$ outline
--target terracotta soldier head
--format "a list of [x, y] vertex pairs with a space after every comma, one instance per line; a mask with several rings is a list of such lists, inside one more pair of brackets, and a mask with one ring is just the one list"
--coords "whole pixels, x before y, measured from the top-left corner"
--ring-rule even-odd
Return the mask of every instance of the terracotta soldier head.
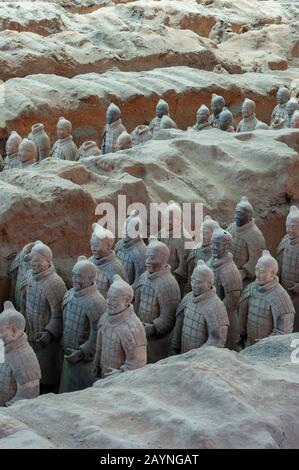
[[286, 109], [289, 116], [290, 118], [294, 113], [294, 112], [298, 110], [298, 103], [296, 99], [297, 98], [291, 97], [286, 104]]
[[124, 224], [122, 234], [123, 239], [127, 241], [131, 239], [137, 238], [140, 234], [142, 230], [143, 224], [141, 219], [139, 215], [139, 211], [137, 210], [133, 210], [127, 218]]
[[213, 287], [214, 283], [214, 275], [213, 271], [209, 268], [203, 260], [199, 260], [192, 274], [191, 279], [191, 283], [193, 294], [194, 296], [198, 296], [208, 291]]
[[52, 250], [48, 246], [41, 242], [36, 242], [34, 246], [32, 247], [30, 257], [30, 263], [32, 271], [35, 275], [47, 269], [53, 264], [53, 257]]
[[91, 238], [91, 250], [93, 255], [96, 259], [100, 259], [108, 255], [113, 247], [115, 240], [114, 236], [111, 231], [104, 228], [100, 225], [95, 222], [92, 226], [92, 230], [93, 230]]
[[110, 287], [107, 296], [107, 311], [109, 315], [114, 315], [119, 313], [123, 311], [128, 308], [132, 301], [134, 296], [134, 292], [132, 287], [126, 282], [116, 273], [113, 277], [113, 282]]
[[132, 139], [131, 135], [126, 132], [122, 132], [116, 141], [116, 151], [123, 150], [127, 149], [132, 148]]
[[5, 345], [17, 339], [24, 334], [25, 326], [25, 320], [24, 316], [15, 309], [14, 305], [9, 301], [4, 302], [4, 311], [0, 315], [0, 337], [3, 341]]
[[276, 97], [277, 103], [280, 105], [286, 104], [287, 102], [290, 98], [290, 93], [289, 89], [283, 86], [281, 87], [279, 87]]
[[274, 280], [278, 272], [278, 264], [275, 258], [273, 258], [268, 250], [264, 250], [262, 256], [258, 261], [256, 267], [256, 282], [260, 285], [264, 285]]
[[299, 128], [299, 111], [295, 111], [295, 113], [293, 115], [291, 123], [291, 127], [294, 128]]
[[34, 163], [37, 159], [38, 154], [36, 144], [25, 137], [20, 144], [19, 147], [19, 154], [21, 163], [24, 165], [28, 164], [30, 162]]
[[202, 124], [208, 121], [210, 116], [210, 111], [207, 106], [203, 105], [201, 105], [198, 109], [196, 114], [197, 122], [198, 124]]
[[220, 259], [224, 257], [229, 251], [231, 246], [232, 241], [232, 237], [230, 233], [226, 231], [221, 228], [218, 228], [214, 230], [212, 237], [212, 254], [213, 258], [217, 258]]
[[22, 141], [22, 139], [18, 133], [14, 131], [12, 131], [6, 143], [6, 151], [7, 155], [13, 155], [18, 153], [19, 146]]
[[84, 289], [94, 284], [96, 279], [97, 273], [95, 265], [91, 262], [84, 256], [79, 256], [76, 263], [73, 268], [72, 273], [72, 281], [73, 287], [75, 291], [79, 291]]
[[152, 273], [160, 271], [168, 262], [170, 254], [169, 248], [163, 243], [154, 238], [150, 238], [150, 242], [146, 249], [146, 265], [148, 273]]
[[248, 119], [253, 116], [255, 115], [256, 107], [256, 105], [254, 101], [247, 98], [246, 97], [242, 105], [242, 116], [244, 119]]
[[158, 118], [162, 118], [164, 115], [168, 115], [169, 113], [169, 107], [167, 102], [162, 99], [161, 98], [157, 104], [156, 109], [156, 115]]
[[253, 217], [253, 208], [246, 196], [242, 196], [240, 201], [237, 205], [235, 211], [235, 220], [237, 227], [241, 227], [245, 225], [251, 221]]
[[231, 112], [226, 108], [224, 108], [221, 112], [219, 116], [219, 128], [224, 131], [228, 131], [232, 129], [233, 120], [233, 116]]
[[291, 240], [297, 239], [299, 236], [299, 209], [295, 206], [291, 206], [290, 211], [287, 217], [286, 222], [286, 230], [288, 235]]
[[222, 96], [215, 94], [212, 95], [211, 104], [211, 109], [214, 116], [219, 116], [223, 109], [225, 105], [225, 100]]
[[175, 128], [176, 130], [177, 126], [176, 124], [169, 116], [165, 115], [164, 115], [161, 119], [160, 129], [168, 129]]
[[106, 114], [106, 122], [107, 124], [111, 124], [117, 121], [121, 117], [121, 113], [120, 108], [113, 103], [110, 103], [110, 104], [107, 109]]
[[64, 117], [60, 117], [57, 124], [57, 135], [60, 140], [64, 139], [70, 136], [72, 132], [72, 124], [68, 119], [67, 121]]
[[216, 228], [220, 228], [218, 222], [214, 220], [208, 215], [207, 214], [204, 218], [202, 226], [202, 246], [206, 246], [210, 245], [212, 236], [213, 233]]

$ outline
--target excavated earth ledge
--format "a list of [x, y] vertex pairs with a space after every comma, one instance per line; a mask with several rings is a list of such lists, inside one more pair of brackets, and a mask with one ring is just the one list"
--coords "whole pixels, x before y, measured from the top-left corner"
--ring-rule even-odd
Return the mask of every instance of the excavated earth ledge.
[[162, 97], [169, 103], [171, 116], [176, 122], [179, 128], [184, 129], [194, 124], [197, 109], [202, 104], [210, 105], [212, 93], [223, 95], [229, 108], [235, 116], [237, 122], [240, 118], [240, 111], [243, 100], [247, 97], [256, 101], [258, 118], [263, 121], [269, 123], [275, 103], [275, 97], [278, 86], [284, 84], [295, 90], [299, 85], [299, 75], [276, 71], [269, 74], [260, 74], [248, 73], [240, 75], [222, 75], [180, 66], [140, 72], [125, 72], [109, 71], [103, 74], [84, 74], [70, 79], [54, 75], [34, 75], [8, 80], [5, 84], [5, 107], [0, 108], [0, 142], [2, 149], [11, 130], [15, 130], [21, 135], [28, 135], [32, 125], [38, 122], [43, 122], [53, 144], [56, 139], [56, 124], [60, 116], [70, 119], [73, 125], [73, 134], [77, 145], [87, 140], [100, 141], [105, 121], [105, 115], [107, 107], [111, 101], [115, 102], [122, 110], [122, 120], [130, 133], [139, 124], [148, 123], [155, 114], [155, 107], [159, 98]]
[[98, 381], [95, 386], [84, 391], [58, 395], [45, 395], [30, 401], [23, 401], [0, 412], [0, 448], [73, 448], [122, 449], [129, 448], [184, 449], [241, 448], [276, 449], [297, 448], [299, 440], [299, 411], [298, 404], [299, 382], [299, 364], [291, 362], [291, 354], [295, 351], [291, 341], [299, 339], [299, 334], [266, 338], [255, 346], [247, 349], [241, 354], [208, 346], [149, 365], [141, 369]]

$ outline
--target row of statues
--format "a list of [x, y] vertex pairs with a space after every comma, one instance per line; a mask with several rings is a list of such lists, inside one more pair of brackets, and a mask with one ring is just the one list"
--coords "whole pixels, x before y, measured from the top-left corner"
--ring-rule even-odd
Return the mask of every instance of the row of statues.
[[[253, 208], [246, 197], [242, 197], [235, 210], [235, 221], [225, 229], [209, 216], [205, 217], [202, 226], [202, 244], [191, 249], [186, 248], [185, 241], [192, 239], [182, 223], [180, 206], [171, 201], [163, 215], [164, 224], [156, 237], [150, 237], [147, 246], [141, 236], [142, 222], [137, 211], [133, 211], [125, 221], [122, 239], [116, 243], [112, 232], [98, 224], [93, 224], [90, 244], [92, 256], [88, 259], [84, 256], [79, 257], [72, 270], [72, 286], [68, 291], [63, 280], [56, 271], [51, 249], [39, 240], [25, 246], [10, 265], [14, 305], [9, 301], [4, 304], [4, 312], [0, 314], [0, 336], [3, 340], [6, 353], [4, 363], [0, 365], [0, 406], [9, 405], [20, 399], [37, 396], [39, 392], [39, 378], [43, 392], [50, 391], [70, 392], [91, 386], [95, 380], [139, 368], [173, 354], [178, 354], [207, 345], [239, 351], [270, 335], [290, 333], [299, 329], [299, 208], [292, 206], [286, 221], [286, 235], [279, 245], [276, 260], [267, 249], [265, 240], [253, 217]], [[179, 223], [183, 235], [176, 239], [173, 234]], [[131, 238], [132, 228], [137, 229], [137, 237]], [[166, 222], [168, 226], [168, 238], [165, 229]]]
[[[177, 128], [176, 124], [169, 115], [169, 108], [168, 103], [160, 99], [156, 107], [156, 117], [147, 125], [138, 125], [130, 135], [121, 121], [121, 110], [113, 102], [109, 106], [106, 113], [106, 124], [103, 132], [101, 148], [93, 141], [84, 142], [78, 149], [73, 139], [71, 122], [61, 116], [57, 124], [57, 133], [58, 139], [51, 150], [50, 140], [45, 131], [43, 124], [34, 124], [28, 138], [22, 139], [17, 132], [12, 131], [7, 141], [6, 148], [6, 155], [3, 170], [18, 168], [25, 168], [48, 157], [65, 160], [78, 161], [90, 156], [98, 156], [105, 154], [127, 149], [145, 142], [156, 136], [161, 129]], [[211, 113], [207, 106], [201, 105], [197, 112], [195, 125], [191, 129], [198, 131], [214, 127], [229, 132], [245, 132], [257, 129], [281, 129], [285, 127], [299, 128], [299, 111], [297, 98], [292, 97], [289, 89], [285, 87], [280, 87], [277, 93], [277, 104], [272, 113], [270, 128], [266, 123], [258, 120], [256, 116], [256, 105], [254, 101], [246, 98], [242, 105], [242, 119], [236, 127], [232, 112], [226, 107], [224, 97], [213, 93], [211, 101]]]

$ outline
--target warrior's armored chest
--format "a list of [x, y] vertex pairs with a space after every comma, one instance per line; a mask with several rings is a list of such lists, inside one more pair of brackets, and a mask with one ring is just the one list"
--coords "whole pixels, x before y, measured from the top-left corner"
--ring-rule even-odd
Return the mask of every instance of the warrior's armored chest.
[[138, 312], [138, 316], [142, 322], [148, 323], [152, 323], [154, 319], [158, 317], [160, 313], [160, 310], [156, 291], [157, 287], [156, 282], [158, 281], [151, 281], [147, 279], [142, 284], [140, 288], [140, 302]]
[[204, 302], [198, 303], [194, 303], [191, 296], [187, 303], [185, 310], [183, 327], [182, 331], [182, 335], [181, 352], [183, 353], [195, 348], [198, 348], [207, 341], [208, 333], [206, 323], [203, 314], [203, 310]]
[[86, 314], [86, 308], [84, 302], [80, 299], [72, 297], [67, 303], [63, 310], [63, 338], [64, 348], [72, 348], [76, 349], [87, 340], [89, 333], [89, 322], [88, 318]]

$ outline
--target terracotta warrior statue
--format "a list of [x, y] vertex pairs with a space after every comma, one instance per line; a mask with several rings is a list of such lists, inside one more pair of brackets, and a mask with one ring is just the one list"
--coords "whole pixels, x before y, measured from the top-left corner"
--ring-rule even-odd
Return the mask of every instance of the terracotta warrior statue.
[[92, 255], [94, 255], [88, 259], [96, 266], [97, 272], [97, 277], [96, 282], [99, 292], [106, 298], [111, 283], [114, 275], [118, 274], [127, 282], [128, 280], [127, 275], [123, 266], [117, 258], [115, 253], [112, 248], [113, 248], [115, 241], [114, 234], [96, 223], [92, 225], [91, 247]]
[[162, 99], [160, 99], [156, 107], [156, 117], [152, 119], [149, 126], [152, 136], [155, 136], [159, 131], [161, 127], [161, 122], [162, 118], [164, 115], [169, 116], [169, 107], [167, 102]]
[[64, 359], [59, 391], [62, 393], [75, 391], [84, 389], [92, 385], [95, 379], [93, 362], [96, 348], [97, 328], [99, 320], [106, 310], [106, 301], [99, 292], [95, 283], [97, 274], [96, 268], [94, 264], [87, 260], [86, 256], [80, 256], [74, 266], [72, 273], [72, 281], [73, 287], [65, 294], [62, 306], [63, 316], [63, 337]]
[[163, 116], [162, 116], [160, 124], [160, 129], [177, 129], [177, 125], [176, 124], [169, 116], [165, 115]]
[[198, 131], [205, 129], [211, 129], [212, 127], [210, 120], [209, 122], [210, 116], [210, 111], [207, 106], [203, 105], [201, 105], [197, 111], [196, 117], [197, 123], [191, 128]]
[[218, 128], [221, 130], [228, 132], [234, 132], [233, 121], [233, 116], [231, 112], [226, 108], [224, 108], [220, 114], [219, 116], [218, 123]]
[[14, 305], [8, 301], [4, 303], [4, 311], [0, 315], [0, 337], [4, 345], [4, 362], [0, 362], [0, 407], [12, 405], [20, 400], [36, 398], [39, 394], [39, 383], [41, 375], [40, 367], [34, 352], [28, 343], [26, 334], [24, 333], [25, 327], [25, 320], [23, 315], [14, 309]]
[[19, 146], [22, 141], [22, 139], [18, 133], [14, 131], [12, 131], [7, 141], [6, 146], [6, 157], [4, 161], [4, 166], [3, 171], [10, 169], [19, 168], [21, 167], [18, 150], [19, 150]]
[[203, 260], [199, 260], [197, 265], [194, 270], [191, 277], [192, 291], [185, 296], [179, 305], [176, 314], [176, 322], [171, 345], [171, 352], [177, 354], [187, 352], [192, 349], [199, 348], [204, 345], [210, 345], [223, 348], [226, 344], [229, 321], [226, 309], [223, 303], [216, 294], [216, 290], [214, 286], [214, 276], [213, 272], [206, 264]]
[[158, 234], [158, 239], [168, 246], [170, 253], [169, 263], [173, 274], [177, 280], [183, 293], [186, 287], [188, 279], [188, 270], [187, 261], [191, 248], [187, 248], [185, 244], [192, 242], [192, 236], [187, 232], [182, 219], [182, 212], [180, 206], [174, 202], [172, 200], [165, 209], [163, 213], [162, 228]]
[[94, 364], [95, 368], [95, 372], [98, 377], [105, 377], [140, 368], [145, 366], [147, 362], [147, 342], [145, 329], [142, 323], [135, 313], [131, 303], [133, 298], [134, 292], [131, 286], [122, 279], [119, 275], [115, 275], [107, 296], [107, 311], [99, 321], [96, 352]]
[[299, 128], [299, 111], [297, 111], [293, 114], [291, 122], [291, 127], [294, 128]]
[[132, 139], [131, 135], [124, 131], [119, 136], [116, 141], [116, 151], [124, 150], [132, 148]]
[[21, 296], [21, 311], [24, 315], [26, 320], [26, 331], [29, 342], [36, 354], [40, 365], [42, 374], [41, 383], [44, 387], [44, 389], [58, 385], [60, 380], [62, 353], [60, 340], [62, 336], [62, 303], [66, 290], [65, 284], [61, 278], [56, 272], [53, 263], [53, 255], [51, 249], [46, 245], [40, 242], [35, 244], [32, 248], [30, 257], [31, 268], [24, 283], [23, 292], [23, 296]]
[[237, 309], [239, 302], [241, 292], [243, 287], [240, 273], [236, 265], [233, 260], [233, 256], [230, 252], [232, 241], [232, 237], [228, 231], [219, 228], [214, 230], [212, 237], [212, 256], [207, 265], [213, 270], [215, 279], [214, 282], [217, 294], [222, 301], [223, 301], [227, 311], [230, 325], [228, 332], [226, 347], [233, 350], [237, 350], [238, 329], [237, 314]]
[[255, 114], [256, 109], [256, 105], [255, 102], [247, 98], [246, 97], [242, 105], [242, 119], [239, 123], [237, 127], [237, 132], [246, 132], [255, 130], [258, 121]]
[[164, 243], [151, 239], [146, 251], [146, 261], [147, 271], [141, 275], [135, 290], [135, 295], [134, 310], [144, 325], [148, 342], [148, 363], [156, 362], [168, 356], [171, 339], [171, 333], [175, 323], [175, 313], [181, 298], [179, 286], [175, 278], [171, 273], [171, 269], [168, 263], [170, 252], [168, 247]]
[[292, 118], [294, 114], [299, 108], [298, 102], [296, 98], [292, 97], [291, 97], [286, 104], [287, 118], [286, 124], [288, 128], [291, 128], [292, 126]]
[[147, 141], [152, 139], [152, 134], [148, 125], [139, 125], [132, 131], [131, 135], [132, 141], [132, 145], [135, 146], [146, 142]]
[[119, 136], [124, 132], [126, 132], [126, 129], [121, 120], [121, 112], [118, 106], [113, 103], [111, 103], [107, 109], [106, 114], [106, 124], [104, 128], [101, 149], [103, 154], [111, 153], [116, 151], [116, 142]]
[[83, 160], [88, 157], [91, 156], [97, 156], [101, 155], [101, 151], [98, 147], [95, 141], [86, 141], [81, 145], [77, 151], [76, 160], [78, 161]]
[[72, 124], [68, 119], [67, 121], [64, 117], [60, 117], [57, 124], [57, 133], [58, 139], [55, 143], [50, 156], [57, 159], [68, 160], [72, 161], [76, 160], [77, 152], [77, 147], [73, 141], [72, 130]]
[[37, 148], [34, 142], [31, 141], [25, 138], [26, 139], [23, 139], [19, 146], [19, 157], [21, 165], [21, 168], [26, 168], [30, 166], [35, 163], [36, 163], [38, 154], [37, 153]]
[[266, 243], [263, 235], [261, 231], [257, 226], [253, 217], [253, 208], [252, 206], [246, 197], [242, 197], [235, 210], [235, 222], [230, 225], [228, 229], [233, 238], [231, 248], [234, 260], [240, 272], [243, 282], [243, 286], [245, 287], [255, 279], [255, 270], [256, 264], [261, 255], [263, 250], [266, 249]]
[[294, 330], [295, 332], [299, 331], [299, 210], [296, 206], [292, 206], [286, 221], [286, 231], [287, 233], [280, 243], [277, 252], [277, 258], [279, 266], [279, 273], [280, 281], [284, 289], [287, 290], [293, 302], [296, 313], [294, 323]]
[[270, 335], [291, 333], [293, 331], [294, 313], [294, 308], [291, 300], [288, 294], [280, 284], [277, 276], [278, 270], [278, 262], [270, 255], [269, 251], [265, 250], [264, 251], [256, 266], [256, 281], [252, 283], [246, 288], [242, 294], [239, 309], [240, 338], [239, 344], [244, 347], [252, 346], [257, 341]]
[[12, 262], [10, 266], [11, 292], [11, 298], [13, 298], [15, 306], [19, 310], [21, 306], [21, 293], [24, 283], [26, 280], [28, 271], [31, 269], [30, 259], [31, 251], [33, 247], [36, 243], [42, 243], [39, 241], [26, 244], [23, 248], [15, 257]]
[[51, 151], [50, 137], [47, 135], [44, 129], [44, 125], [40, 123], [37, 124], [33, 125], [32, 128], [31, 132], [28, 136], [28, 139], [34, 142], [37, 148], [38, 154], [37, 162], [38, 161], [40, 161], [49, 157], [50, 157]]
[[146, 246], [141, 236], [142, 228], [142, 222], [137, 210], [133, 210], [127, 218], [124, 224], [122, 238], [115, 246], [115, 252], [117, 257], [123, 266], [127, 274], [130, 285], [135, 289], [137, 283], [140, 277], [146, 270], [145, 258]]
[[210, 259], [212, 254], [211, 249], [211, 241], [213, 232], [216, 228], [220, 228], [218, 222], [214, 220], [207, 214], [204, 218], [201, 228], [202, 234], [202, 243], [198, 246], [196, 246], [191, 250], [187, 259], [188, 275], [188, 291], [191, 290], [191, 276], [196, 265], [199, 260], [202, 260], [206, 262]]
[[288, 88], [284, 87], [280, 87], [278, 90], [276, 98], [277, 102], [277, 104], [272, 113], [271, 120], [271, 126], [275, 119], [278, 119], [278, 121], [287, 121], [288, 115], [286, 107], [286, 104], [290, 98], [290, 92]]
[[222, 111], [225, 105], [225, 101], [223, 97], [219, 95], [213, 93], [212, 95], [211, 104], [211, 108], [212, 114], [209, 119], [210, 122], [213, 128], [214, 127], [219, 128], [219, 118]]

